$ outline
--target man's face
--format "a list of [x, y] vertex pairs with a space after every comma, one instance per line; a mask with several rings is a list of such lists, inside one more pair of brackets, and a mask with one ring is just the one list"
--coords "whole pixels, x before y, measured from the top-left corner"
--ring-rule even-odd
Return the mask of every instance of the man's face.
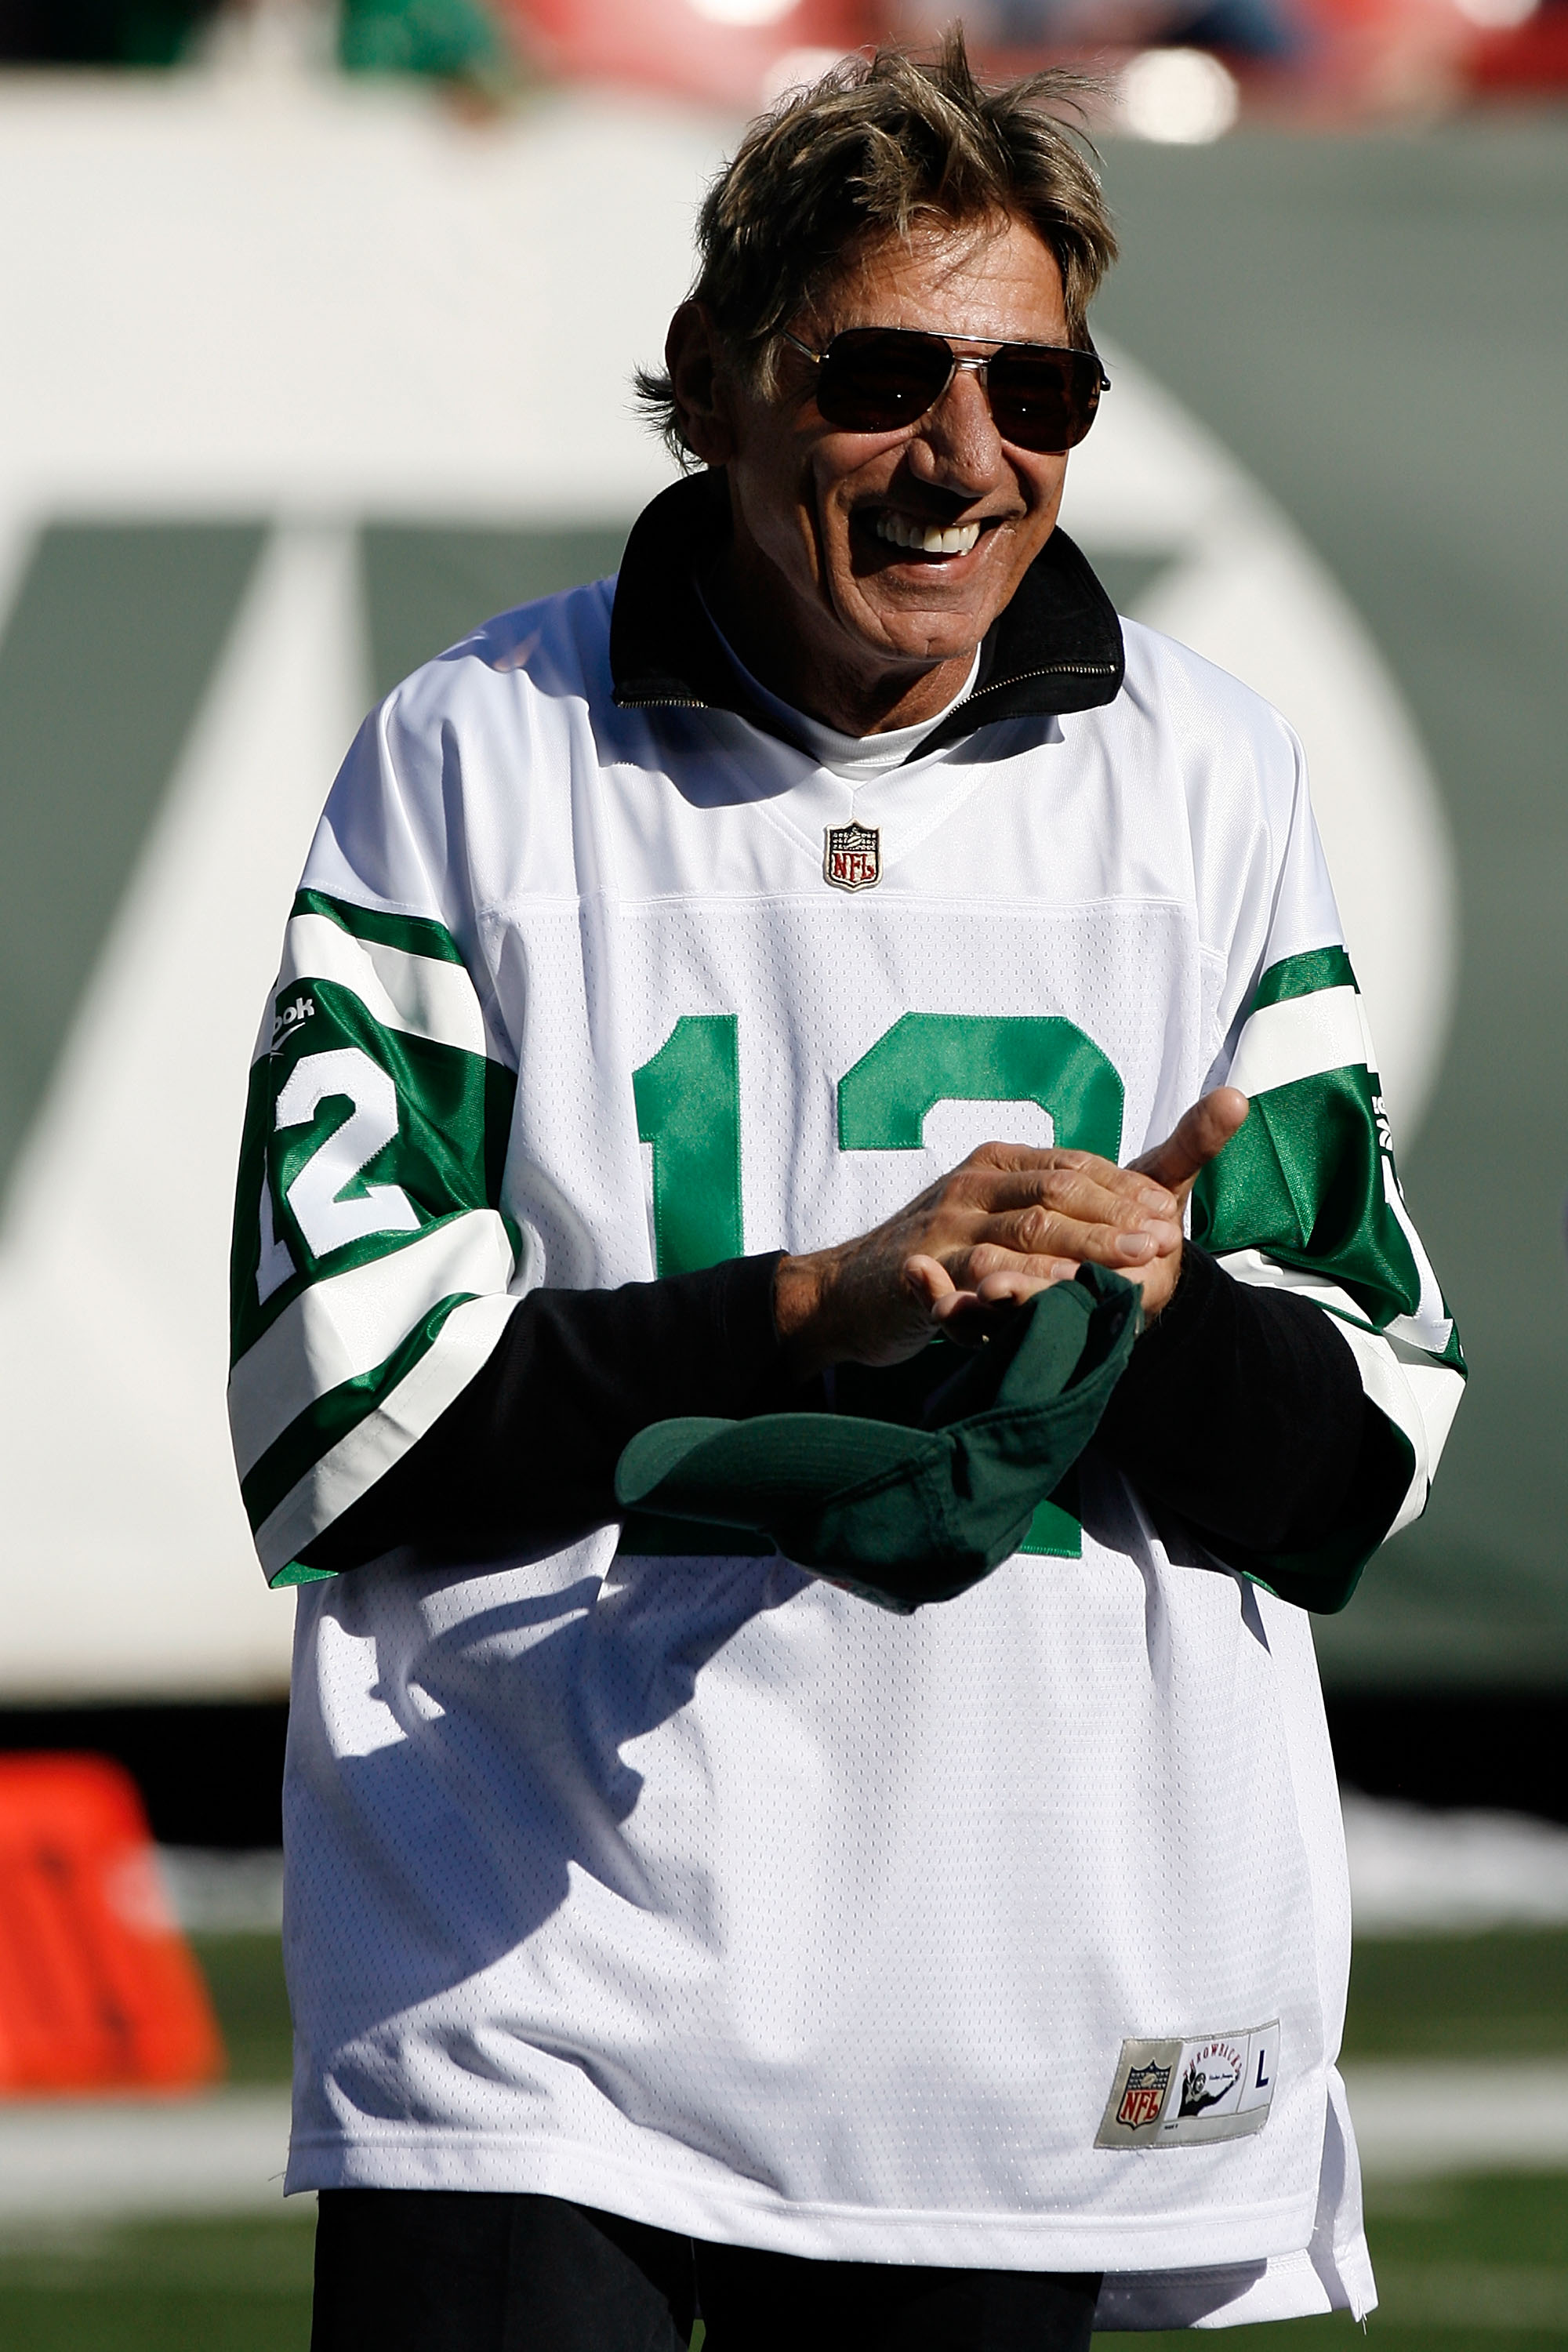
[[[805, 656], [869, 687], [879, 673], [890, 684], [920, 666], [967, 661], [1050, 535], [1063, 492], [1066, 456], [1032, 454], [1001, 440], [982, 385], [970, 371], [957, 371], [939, 403], [914, 425], [868, 435], [826, 425], [815, 406], [813, 362], [784, 342], [779, 362], [780, 391], [771, 400], [739, 386], [727, 394], [733, 445], [727, 459], [737, 527], [729, 577], [750, 608], [754, 643], [763, 603]], [[982, 356], [996, 341], [1068, 342], [1060, 273], [1053, 255], [1030, 226], [1014, 222], [879, 240], [858, 254], [843, 277], [790, 328], [816, 351], [848, 327], [888, 326], [927, 330], [954, 340], [960, 355]], [[930, 551], [900, 542], [937, 529], [949, 536], [949, 550]]]

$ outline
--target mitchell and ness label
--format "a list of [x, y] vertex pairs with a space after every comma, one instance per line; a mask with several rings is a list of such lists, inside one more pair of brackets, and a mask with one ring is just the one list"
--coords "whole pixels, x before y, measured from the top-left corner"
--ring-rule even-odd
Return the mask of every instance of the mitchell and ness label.
[[1186, 2039], [1124, 2040], [1100, 2127], [1094, 2144], [1098, 2147], [1163, 2147], [1229, 2139], [1259, 2132], [1268, 2119], [1278, 2067], [1279, 2029], [1278, 2021], [1257, 2028]]

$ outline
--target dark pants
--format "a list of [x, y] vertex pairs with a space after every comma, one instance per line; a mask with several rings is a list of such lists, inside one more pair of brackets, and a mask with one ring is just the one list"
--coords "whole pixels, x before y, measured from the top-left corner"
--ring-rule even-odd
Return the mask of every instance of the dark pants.
[[816, 2261], [702, 2242], [547, 2197], [444, 2191], [342, 2190], [321, 2193], [311, 2352], [683, 2352], [700, 2309], [710, 2352], [1087, 2352], [1100, 2279], [1093, 2275], [955, 2270]]

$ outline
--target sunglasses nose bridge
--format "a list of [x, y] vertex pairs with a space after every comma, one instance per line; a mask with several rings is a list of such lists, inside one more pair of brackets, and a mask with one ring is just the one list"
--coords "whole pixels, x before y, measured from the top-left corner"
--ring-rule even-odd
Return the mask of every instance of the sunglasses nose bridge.
[[[992, 407], [987, 373], [990, 360], [954, 356], [944, 383], [916, 425], [913, 439], [924, 446], [925, 457], [915, 463], [915, 471], [975, 496], [994, 484], [1004, 457], [1003, 437]], [[961, 376], [966, 373], [975, 380], [973, 391], [961, 391]]]
[[989, 427], [999, 440], [1005, 437], [996, 417], [989, 378], [989, 370], [1001, 354], [997, 350], [980, 356], [962, 355], [952, 352], [950, 347], [948, 354], [948, 372], [941, 390], [934, 397], [925, 414], [928, 419], [940, 410], [952, 393], [959, 374], [965, 372], [973, 376], [980, 392]]

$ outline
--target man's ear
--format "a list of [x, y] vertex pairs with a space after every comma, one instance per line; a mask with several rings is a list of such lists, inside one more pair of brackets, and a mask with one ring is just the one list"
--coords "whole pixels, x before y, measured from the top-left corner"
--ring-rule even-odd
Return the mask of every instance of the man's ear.
[[721, 374], [717, 339], [704, 306], [689, 300], [679, 307], [672, 318], [664, 351], [680, 435], [696, 457], [710, 467], [724, 467], [734, 454], [735, 434], [727, 387]]

